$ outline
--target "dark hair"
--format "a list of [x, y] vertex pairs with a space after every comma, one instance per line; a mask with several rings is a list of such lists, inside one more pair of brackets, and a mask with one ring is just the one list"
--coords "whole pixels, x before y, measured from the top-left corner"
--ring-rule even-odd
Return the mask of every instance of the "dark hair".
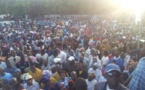
[[85, 79], [79, 77], [79, 78], [76, 79], [75, 84], [76, 90], [87, 90], [87, 84], [85, 80]]
[[104, 51], [104, 55], [107, 56], [108, 56], [109, 52], [108, 51]]

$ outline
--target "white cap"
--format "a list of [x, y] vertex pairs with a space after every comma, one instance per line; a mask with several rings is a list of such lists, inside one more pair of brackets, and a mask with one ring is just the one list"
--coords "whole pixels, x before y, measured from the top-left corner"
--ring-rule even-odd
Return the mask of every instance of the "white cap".
[[69, 61], [73, 61], [75, 58], [72, 56], [71, 55], [68, 59]]
[[26, 74], [25, 80], [33, 79], [32, 78], [32, 76], [28, 74], [27, 76]]
[[54, 60], [54, 64], [55, 63], [61, 62], [61, 58], [55, 58]]

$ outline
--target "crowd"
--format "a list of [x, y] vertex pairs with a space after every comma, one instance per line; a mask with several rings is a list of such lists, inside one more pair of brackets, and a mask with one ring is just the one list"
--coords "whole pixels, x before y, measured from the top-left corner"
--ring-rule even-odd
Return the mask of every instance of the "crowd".
[[[136, 27], [133, 23], [129, 21], [128, 24], [124, 24], [120, 23], [120, 21], [110, 17], [98, 17], [94, 18], [85, 16], [86, 17], [69, 17], [64, 17], [38, 18], [26, 20], [15, 20], [15, 23], [8, 25], [3, 26], [0, 31], [0, 86], [0, 90], [145, 90], [144, 76], [145, 64], [145, 57], [144, 59], [145, 54], [144, 50], [145, 48], [143, 44], [140, 44], [140, 48], [137, 48], [138, 35]], [[142, 32], [140, 36], [143, 36], [144, 32]]]

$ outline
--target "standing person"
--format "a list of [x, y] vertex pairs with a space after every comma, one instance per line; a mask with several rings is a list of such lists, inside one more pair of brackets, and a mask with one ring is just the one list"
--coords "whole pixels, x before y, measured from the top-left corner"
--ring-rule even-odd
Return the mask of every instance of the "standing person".
[[88, 78], [89, 79], [86, 79], [87, 86], [87, 90], [94, 90], [96, 83], [97, 85], [97, 80], [94, 78], [96, 78], [94, 73], [89, 73]]
[[7, 72], [14, 76], [15, 70], [17, 69], [14, 65], [13, 67], [8, 59], [6, 62], [7, 67], [5, 68], [5, 72]]
[[75, 59], [73, 56], [71, 56], [67, 59], [69, 60], [65, 63], [67, 64], [64, 64], [64, 69], [68, 72], [69, 76], [71, 72], [75, 70], [76, 70], [76, 66]]
[[80, 77], [78, 78], [77, 78], [75, 82], [76, 90], [87, 90], [87, 84], [85, 80], [86, 79], [84, 79]]
[[77, 78], [77, 75], [75, 71], [72, 71], [71, 74], [71, 80], [69, 80], [68, 87], [69, 85], [69, 90], [76, 90], [75, 86], [75, 82]]
[[105, 70], [105, 74], [104, 74], [106, 79], [108, 80], [104, 82], [101, 82], [97, 83], [96, 88], [95, 86], [95, 90], [128, 90], [127, 87], [126, 87], [120, 83], [119, 84], [121, 73], [121, 71], [118, 65], [112, 63], [107, 65]]
[[99, 65], [96, 63], [94, 63], [92, 67], [92, 69], [91, 67], [88, 71], [88, 75], [90, 73], [94, 73], [97, 81], [99, 80], [102, 75], [102, 73], [100, 69], [99, 70]]
[[30, 69], [28, 73], [32, 76], [35, 81], [38, 82], [42, 77], [42, 70], [41, 70], [37, 68], [36, 68], [34, 63], [31, 63], [30, 65]]
[[120, 68], [122, 72], [124, 68], [123, 61], [123, 60], [119, 54], [119, 52], [117, 51], [115, 51], [115, 56], [108, 62], [111, 63], [115, 61], [115, 62]]
[[5, 79], [9, 81], [11, 81], [13, 77], [10, 73], [5, 72], [3, 67], [0, 67], [0, 79]]
[[83, 77], [81, 78], [87, 79], [88, 75], [87, 71], [84, 70], [83, 67], [82, 63], [77, 63], [77, 68], [76, 72], [78, 77]]
[[36, 82], [34, 81], [36, 80], [33, 80], [32, 76], [28, 74], [25, 78], [25, 79], [27, 83], [25, 84], [24, 85], [24, 89], [29, 90], [40, 90], [39, 84]]
[[133, 72], [132, 74], [132, 78], [129, 84], [129, 89], [132, 90], [145, 90], [145, 82], [144, 84], [145, 79], [144, 74], [145, 74], [144, 69], [145, 71], [145, 54], [143, 49], [141, 52], [142, 58], [140, 59], [138, 64], [136, 68]]

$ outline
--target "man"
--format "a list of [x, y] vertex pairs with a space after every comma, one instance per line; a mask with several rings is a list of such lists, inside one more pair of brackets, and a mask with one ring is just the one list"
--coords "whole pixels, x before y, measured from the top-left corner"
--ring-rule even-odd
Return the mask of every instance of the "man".
[[10, 73], [4, 72], [4, 68], [2, 67], [0, 67], [0, 79], [7, 79], [5, 80], [11, 81], [13, 77]]
[[94, 90], [96, 83], [97, 85], [97, 80], [95, 78], [95, 74], [93, 73], [89, 73], [88, 78], [89, 79], [86, 79], [87, 86], [87, 90]]
[[16, 69], [17, 69], [14, 65], [13, 67], [8, 59], [6, 62], [7, 67], [5, 68], [5, 72], [7, 72], [13, 75], [14, 75]]
[[87, 84], [85, 80], [86, 79], [84, 79], [80, 77], [78, 78], [77, 78], [75, 82], [76, 90], [87, 90]]
[[35, 81], [37, 82], [41, 79], [42, 75], [42, 70], [41, 70], [37, 68], [36, 68], [34, 63], [31, 63], [30, 65], [30, 69], [28, 73], [32, 76]]
[[25, 79], [27, 83], [25, 84], [24, 85], [24, 89], [29, 90], [40, 90], [39, 85], [36, 81], [35, 83], [35, 79], [34, 81], [31, 75], [27, 75], [25, 78]]
[[116, 64], [120, 67], [121, 71], [124, 69], [123, 60], [119, 54], [119, 51], [115, 51], [115, 55], [109, 62], [109, 63], [113, 63], [115, 61]]
[[84, 70], [83, 67], [82, 63], [77, 63], [77, 68], [76, 72], [78, 77], [83, 77], [81, 78], [87, 79], [88, 75], [87, 71]]
[[67, 59], [69, 60], [65, 63], [67, 64], [64, 64], [64, 69], [68, 72], [69, 76], [71, 72], [75, 70], [76, 70], [76, 64], [74, 59], [76, 59], [72, 56], [71, 56]]
[[[145, 90], [145, 82], [144, 84], [145, 79], [144, 74], [145, 74], [144, 69], [145, 71], [145, 57], [143, 57], [139, 60], [139, 62], [136, 68], [133, 72], [132, 74], [132, 78], [129, 84], [129, 89], [132, 90]], [[145, 54], [143, 55], [145, 56]], [[143, 52], [144, 52], [144, 51], [143, 50]]]
[[94, 73], [96, 76], [96, 80], [99, 80], [102, 75], [102, 73], [100, 69], [98, 69], [99, 67], [100, 66], [96, 63], [94, 63], [92, 67], [92, 69], [91, 67], [88, 71], [88, 75], [90, 73]]
[[105, 72], [104, 76], [105, 74], [105, 78], [108, 80], [105, 82], [101, 82], [96, 85], [95, 90], [128, 90], [125, 86], [120, 83], [119, 84], [121, 73], [121, 71], [118, 65], [111, 63], [112, 64], [108, 64], [106, 67]]
[[69, 80], [68, 87], [69, 85], [69, 90], [76, 90], [75, 87], [75, 82], [77, 78], [77, 75], [75, 71], [72, 71], [71, 74], [71, 80]]

